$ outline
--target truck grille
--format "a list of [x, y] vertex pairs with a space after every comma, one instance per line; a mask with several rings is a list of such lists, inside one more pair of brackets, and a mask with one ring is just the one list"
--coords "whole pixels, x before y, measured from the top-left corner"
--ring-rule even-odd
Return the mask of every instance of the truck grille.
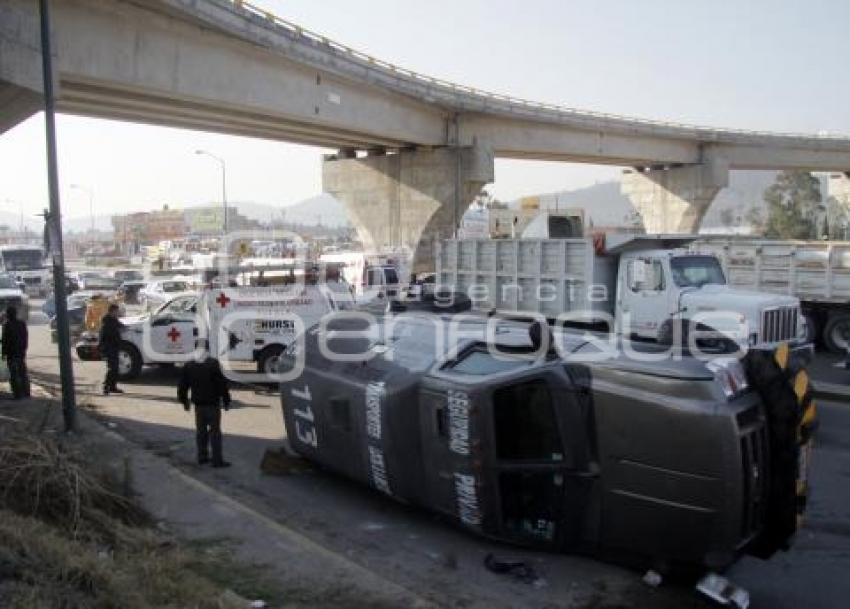
[[24, 276], [23, 281], [26, 285], [38, 285], [42, 282], [40, 277], [25, 277]]
[[[762, 529], [767, 499], [769, 472], [769, 451], [766, 425], [753, 408], [752, 424], [741, 430], [740, 441], [742, 472], [742, 502], [741, 535], [742, 540], [749, 540]], [[748, 411], [738, 416], [741, 423], [741, 415], [747, 415]]]
[[799, 312], [798, 307], [794, 306], [767, 308], [762, 313], [761, 342], [766, 343], [771, 343], [791, 340], [797, 337], [797, 328]]

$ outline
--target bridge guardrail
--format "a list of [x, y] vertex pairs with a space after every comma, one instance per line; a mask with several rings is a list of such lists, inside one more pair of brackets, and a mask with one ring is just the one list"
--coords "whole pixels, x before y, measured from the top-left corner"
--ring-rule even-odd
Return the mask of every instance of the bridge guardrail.
[[427, 85], [442, 87], [453, 93], [463, 93], [485, 99], [512, 104], [531, 109], [546, 110], [579, 118], [607, 119], [620, 122], [640, 123], [645, 125], [690, 130], [708, 135], [735, 134], [739, 135], [793, 138], [807, 138], [850, 143], [850, 135], [827, 133], [804, 133], [751, 130], [736, 128], [722, 128], [622, 115], [618, 114], [579, 109], [559, 104], [535, 101], [504, 94], [491, 92], [416, 72], [375, 57], [301, 26], [281, 17], [246, 0], [228, 0], [236, 9], [262, 18], [274, 25], [285, 29], [290, 33], [316, 44], [320, 44], [335, 52], [375, 68], [380, 68], [394, 74], [409, 78]]

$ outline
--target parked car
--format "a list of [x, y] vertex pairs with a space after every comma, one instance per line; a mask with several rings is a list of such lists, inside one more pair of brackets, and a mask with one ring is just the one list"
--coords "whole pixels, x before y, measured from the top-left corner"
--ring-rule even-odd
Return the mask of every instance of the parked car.
[[148, 283], [139, 293], [139, 302], [145, 310], [154, 310], [169, 301], [181, 295], [186, 294], [186, 295], [195, 293], [187, 281], [179, 280], [161, 280]]
[[[114, 297], [113, 293], [106, 291], [81, 291], [67, 296], [67, 304], [70, 335], [72, 342], [76, 340], [85, 329], [86, 313], [88, 304], [93, 297], [100, 296], [110, 300]], [[42, 311], [51, 318], [50, 324], [51, 332], [51, 336], [54, 343], [57, 342], [56, 328], [57, 327], [54, 296], [52, 294], [42, 306]], [[121, 307], [119, 313], [122, 316], [125, 312], [124, 307]]]
[[17, 309], [19, 319], [26, 321], [29, 315], [29, 303], [27, 295], [18, 282], [12, 276], [5, 274], [0, 274], [0, 313], [4, 312], [8, 306], [13, 306]]
[[122, 269], [113, 271], [112, 276], [114, 279], [120, 282], [144, 282], [144, 275], [141, 271], [133, 269]]

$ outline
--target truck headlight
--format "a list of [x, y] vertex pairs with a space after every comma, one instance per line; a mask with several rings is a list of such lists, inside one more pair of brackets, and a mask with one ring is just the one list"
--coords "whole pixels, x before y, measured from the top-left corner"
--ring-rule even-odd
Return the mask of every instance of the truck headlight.
[[707, 363], [707, 367], [713, 372], [715, 379], [718, 383], [727, 399], [730, 399], [746, 390], [749, 386], [745, 371], [741, 363], [738, 359], [730, 357], [717, 358]]

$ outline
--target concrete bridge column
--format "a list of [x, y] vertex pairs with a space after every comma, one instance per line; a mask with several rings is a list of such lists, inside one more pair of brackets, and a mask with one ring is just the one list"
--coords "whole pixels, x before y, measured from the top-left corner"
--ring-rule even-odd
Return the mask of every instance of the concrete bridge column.
[[830, 174], [828, 184], [828, 196], [836, 199], [840, 205], [846, 209], [850, 210], [850, 172], [836, 173]]
[[728, 185], [729, 175], [728, 163], [721, 160], [713, 160], [701, 164], [666, 168], [634, 169], [624, 171], [621, 182], [621, 192], [628, 197], [642, 217], [644, 226], [648, 233], [697, 233], [703, 217], [720, 189]]
[[343, 203], [366, 249], [376, 251], [385, 248], [405, 248], [413, 254], [411, 270], [415, 272], [434, 270], [434, 244], [436, 240], [451, 237], [462, 215], [485, 184], [494, 180], [494, 163], [492, 150], [478, 143], [473, 146], [404, 150], [390, 154], [379, 150], [358, 158], [351, 152], [342, 151], [338, 154], [326, 156], [323, 163], [323, 190], [333, 195]]
[[[37, 3], [15, 4], [0, 1], [0, 135], [43, 108], [43, 90], [41, 60], [41, 45]], [[59, 83], [54, 82], [54, 88]]]

